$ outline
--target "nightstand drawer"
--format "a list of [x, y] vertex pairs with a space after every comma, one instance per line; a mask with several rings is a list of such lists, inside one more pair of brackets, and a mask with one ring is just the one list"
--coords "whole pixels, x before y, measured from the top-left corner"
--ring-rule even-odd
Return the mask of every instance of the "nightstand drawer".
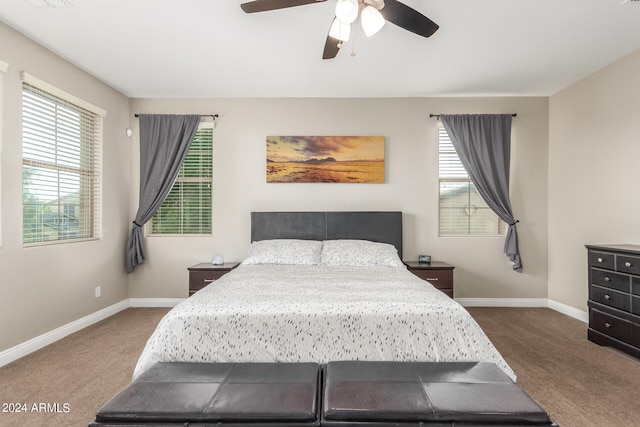
[[190, 289], [200, 289], [209, 284], [213, 282], [223, 276], [227, 272], [219, 271], [191, 271], [189, 275], [189, 281]]
[[413, 261], [404, 261], [405, 264], [411, 273], [433, 285], [433, 286], [452, 298], [454, 294], [454, 276], [453, 274], [454, 266], [444, 263], [445, 262], [434, 261], [430, 263], [421, 263]]
[[219, 279], [225, 274], [227, 273], [237, 266], [237, 263], [226, 263], [222, 265], [215, 265], [208, 263], [202, 263], [195, 265], [188, 268], [189, 274], [189, 296], [192, 296], [196, 292]]
[[453, 288], [453, 270], [431, 270], [411, 269], [412, 273], [424, 280], [428, 281], [435, 287], [439, 289], [448, 289]]

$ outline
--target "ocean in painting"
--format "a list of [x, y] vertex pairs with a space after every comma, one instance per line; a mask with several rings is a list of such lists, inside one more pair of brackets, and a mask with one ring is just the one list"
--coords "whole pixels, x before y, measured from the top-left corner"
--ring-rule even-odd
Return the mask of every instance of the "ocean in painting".
[[267, 136], [266, 176], [269, 183], [384, 183], [385, 176], [384, 165], [384, 137], [380, 136]]
[[308, 162], [281, 162], [267, 161], [267, 183], [286, 183], [307, 182], [320, 183], [324, 182], [329, 183], [384, 183], [384, 160], [377, 161], [337, 161], [310, 163]]

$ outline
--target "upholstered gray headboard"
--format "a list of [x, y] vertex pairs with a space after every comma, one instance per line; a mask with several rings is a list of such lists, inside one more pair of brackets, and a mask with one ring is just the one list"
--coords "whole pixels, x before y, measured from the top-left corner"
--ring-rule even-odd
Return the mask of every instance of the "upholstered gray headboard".
[[392, 244], [397, 248], [398, 254], [402, 260], [402, 212], [392, 211], [376, 211], [368, 212], [346, 211], [342, 212], [331, 211], [327, 212], [251, 212], [251, 241], [275, 239], [333, 240], [338, 239], [360, 239]]

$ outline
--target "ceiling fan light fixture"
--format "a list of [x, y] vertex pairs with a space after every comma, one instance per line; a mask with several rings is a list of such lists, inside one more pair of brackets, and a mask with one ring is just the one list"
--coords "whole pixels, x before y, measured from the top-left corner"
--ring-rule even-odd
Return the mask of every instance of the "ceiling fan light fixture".
[[337, 20], [344, 24], [351, 24], [357, 19], [359, 11], [359, 7], [358, 0], [338, 0], [335, 11]]
[[368, 5], [362, 10], [361, 15], [361, 22], [363, 30], [366, 36], [370, 37], [378, 32], [384, 25], [386, 21], [378, 9], [370, 5]]
[[350, 36], [351, 24], [345, 24], [341, 22], [337, 19], [335, 19], [332, 24], [329, 31], [329, 36], [341, 41], [346, 42], [349, 40]]
[[[426, 16], [399, 0], [335, 0], [335, 14], [326, 39], [322, 59], [334, 59], [345, 42], [350, 39], [351, 26], [360, 16], [363, 31], [368, 38], [377, 33], [388, 21], [401, 28], [422, 37], [428, 38], [438, 30], [439, 26]], [[328, 0], [249, 0], [240, 5], [242, 10], [247, 13], [260, 12], [313, 4], [323, 3]], [[29, 1], [58, 1], [69, 2], [75, 0], [25, 0]], [[640, 0], [625, 0], [635, 2], [640, 2]]]

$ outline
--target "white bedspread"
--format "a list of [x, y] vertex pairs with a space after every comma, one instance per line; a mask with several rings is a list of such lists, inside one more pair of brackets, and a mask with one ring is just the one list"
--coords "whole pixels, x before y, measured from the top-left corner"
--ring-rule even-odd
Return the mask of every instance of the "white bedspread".
[[515, 380], [515, 375], [478, 325], [463, 307], [404, 268], [382, 267], [367, 268], [347, 267], [268, 265], [242, 265], [176, 306], [164, 317], [148, 341], [135, 369], [134, 378], [159, 361], [216, 362], [312, 362], [324, 363], [334, 360], [453, 361], [493, 361]]

